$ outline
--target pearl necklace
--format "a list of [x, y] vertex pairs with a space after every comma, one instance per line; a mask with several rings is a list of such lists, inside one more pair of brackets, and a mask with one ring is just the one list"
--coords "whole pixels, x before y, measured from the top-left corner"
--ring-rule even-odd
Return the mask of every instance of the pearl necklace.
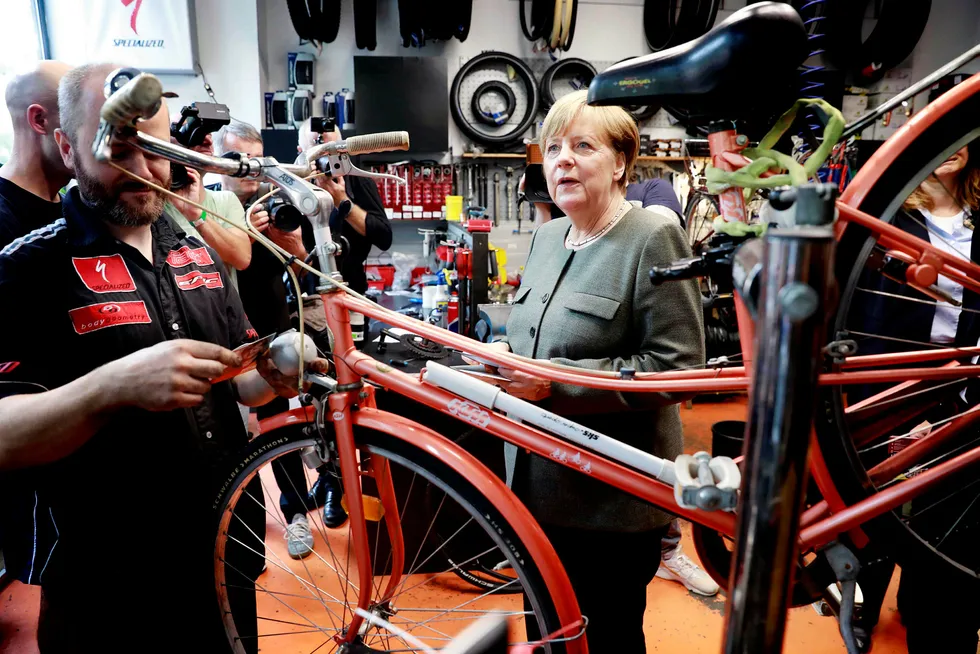
[[573, 248], [580, 248], [596, 240], [612, 229], [624, 214], [624, 210], [627, 206], [631, 206], [630, 202], [624, 201], [614, 218], [596, 233], [580, 241], [576, 242], [572, 241], [566, 236], [566, 247]]

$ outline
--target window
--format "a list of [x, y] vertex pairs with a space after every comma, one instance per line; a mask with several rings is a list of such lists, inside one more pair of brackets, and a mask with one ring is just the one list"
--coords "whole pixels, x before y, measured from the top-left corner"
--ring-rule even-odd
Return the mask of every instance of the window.
[[[41, 41], [35, 13], [34, 0], [7, 0], [4, 4], [3, 19], [4, 35], [0, 42], [0, 98], [4, 97], [8, 81], [16, 74], [29, 67], [42, 58]], [[13, 140], [11, 118], [3, 105], [0, 109], [0, 163], [5, 163], [9, 158]]]

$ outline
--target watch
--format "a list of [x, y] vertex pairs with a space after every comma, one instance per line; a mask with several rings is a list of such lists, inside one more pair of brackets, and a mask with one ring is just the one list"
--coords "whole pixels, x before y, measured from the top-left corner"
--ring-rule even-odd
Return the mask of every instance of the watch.
[[351, 210], [353, 205], [350, 199], [346, 199], [340, 203], [337, 207], [338, 217], [341, 219], [346, 219]]

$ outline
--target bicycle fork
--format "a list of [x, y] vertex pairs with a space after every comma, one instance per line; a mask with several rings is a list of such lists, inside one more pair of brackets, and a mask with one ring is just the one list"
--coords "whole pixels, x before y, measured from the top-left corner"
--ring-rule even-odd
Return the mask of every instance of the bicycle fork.
[[[357, 607], [365, 611], [371, 611], [374, 590], [372, 561], [367, 528], [368, 518], [361, 480], [364, 475], [372, 476], [378, 489], [378, 495], [374, 518], [385, 523], [391, 545], [392, 557], [392, 569], [386, 586], [377, 603], [382, 604], [389, 601], [400, 583], [404, 566], [404, 543], [394, 489], [388, 460], [373, 456], [363, 469], [358, 459], [353, 429], [352, 408], [356, 403], [374, 407], [373, 389], [364, 387], [359, 376], [338, 360], [354, 349], [351, 333], [349, 313], [345, 307], [328, 303], [328, 323], [335, 338], [334, 346], [338, 386], [328, 399], [329, 418], [333, 422], [344, 494], [346, 498], [352, 549], [358, 570]], [[351, 643], [358, 637], [365, 619], [356, 613], [352, 616], [346, 632], [334, 637], [338, 643]]]

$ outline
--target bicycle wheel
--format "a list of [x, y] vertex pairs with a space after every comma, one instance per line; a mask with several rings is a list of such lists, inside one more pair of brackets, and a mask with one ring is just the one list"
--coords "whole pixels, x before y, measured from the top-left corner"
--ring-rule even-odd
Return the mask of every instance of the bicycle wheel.
[[[829, 473], [841, 497], [849, 505], [872, 496], [878, 492], [980, 445], [976, 427], [956, 429], [969, 407], [961, 394], [967, 379], [932, 382], [887, 383], [874, 385], [822, 387], [817, 418], [817, 433]], [[903, 338], [897, 330], [911, 325], [920, 311], [953, 308], [891, 279], [895, 274], [885, 266], [884, 249], [868, 231], [852, 224], [846, 229], [837, 249], [835, 270], [841, 294], [838, 311], [829, 324], [829, 341], [852, 339], [858, 344], [858, 355], [950, 347], [930, 341], [931, 314], [922, 338]], [[900, 562], [916, 561], [951, 567], [971, 577], [980, 577], [980, 561], [973, 540], [980, 524], [980, 485], [975, 478], [976, 467], [971, 467], [974, 476], [950, 475], [912, 501], [861, 526], [867, 535]], [[919, 131], [918, 137], [886, 167], [855, 207], [896, 226], [920, 228], [935, 243], [943, 237], [901, 208], [904, 202], [925, 178], [955, 152], [980, 136], [975, 117], [980, 109], [980, 94], [974, 94]], [[976, 320], [968, 308], [958, 320]], [[840, 364], [828, 364], [828, 371], [840, 371]], [[937, 367], [948, 363], [940, 361], [922, 364]]]
[[[371, 516], [377, 490], [370, 472], [372, 464], [389, 466], [405, 541], [403, 576], [389, 602], [380, 602], [397, 557], [392, 555], [387, 528], [388, 516], [374, 510], [375, 520], [367, 523], [373, 570], [372, 612], [409, 635], [404, 637], [379, 626], [362, 627], [356, 642], [365, 652], [417, 651], [417, 642], [440, 649], [462, 630], [486, 614], [511, 615], [510, 642], [525, 642], [528, 631], [547, 635], [559, 629], [556, 610], [536, 564], [522, 553], [527, 551], [508, 520], [471, 483], [423, 449], [374, 431], [359, 431], [355, 434], [367, 515]], [[313, 551], [305, 558], [291, 559], [284, 539], [286, 520], [279, 508], [279, 493], [293, 491], [303, 497], [315, 478], [315, 471], [304, 466], [301, 479], [290, 475], [289, 488], [280, 490], [275, 468], [290, 453], [314, 451], [319, 439], [306, 435], [301, 425], [275, 431], [252, 442], [227, 477], [214, 505], [219, 517], [214, 559], [218, 602], [228, 635], [235, 652], [257, 651], [332, 651], [334, 636], [344, 633], [357, 602], [357, 565], [351, 549], [351, 521], [337, 529], [326, 529], [317, 510], [307, 514], [314, 538]], [[507, 563], [514, 575], [504, 588], [475, 589], [457, 576], [456, 568], [480, 557]], [[451, 564], [441, 553], [448, 544], [454, 548], [455, 558]], [[565, 652], [561, 642], [548, 644], [548, 651]], [[523, 594], [508, 594], [516, 585]], [[524, 611], [525, 600], [534, 610]]]
[[692, 251], [696, 253], [699, 249], [713, 234], [713, 221], [720, 213], [717, 202], [716, 196], [700, 192], [694, 192], [688, 202], [685, 214], [685, 223]]

